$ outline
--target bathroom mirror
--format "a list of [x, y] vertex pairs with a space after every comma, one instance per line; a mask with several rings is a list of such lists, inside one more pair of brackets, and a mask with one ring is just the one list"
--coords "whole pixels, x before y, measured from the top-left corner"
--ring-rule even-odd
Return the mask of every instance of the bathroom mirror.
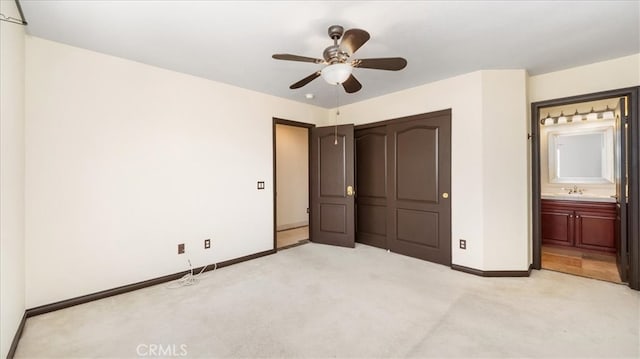
[[569, 183], [576, 184], [585, 183], [598, 184], [613, 183], [613, 126], [570, 131], [556, 131], [548, 133], [548, 151], [549, 179], [550, 183]]

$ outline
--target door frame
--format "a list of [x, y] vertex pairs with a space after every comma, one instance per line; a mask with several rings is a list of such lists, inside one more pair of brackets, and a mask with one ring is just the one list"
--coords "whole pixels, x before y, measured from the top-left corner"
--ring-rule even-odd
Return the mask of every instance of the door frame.
[[541, 269], [541, 190], [540, 169], [539, 110], [545, 107], [566, 105], [579, 102], [585, 102], [617, 97], [628, 96], [628, 133], [627, 144], [629, 151], [626, 156], [629, 164], [628, 182], [629, 194], [627, 208], [627, 226], [629, 266], [627, 281], [632, 289], [640, 290], [640, 225], [639, 221], [631, 221], [630, 218], [640, 218], [640, 121], [639, 117], [640, 107], [640, 87], [631, 87], [619, 89], [535, 102], [531, 103], [531, 172], [531, 205], [533, 269]]
[[[284, 125], [303, 128], [307, 128], [308, 140], [308, 163], [310, 163], [311, 157], [311, 129], [317, 127], [313, 124], [272, 117], [272, 141], [273, 163], [273, 249], [277, 251], [277, 176], [276, 131], [276, 125]], [[307, 166], [308, 178], [307, 186], [310, 188], [310, 183], [311, 179], [310, 174], [310, 165]], [[309, 238], [311, 241], [311, 222], [309, 219]], [[308, 202], [310, 206], [311, 192], [308, 190]]]

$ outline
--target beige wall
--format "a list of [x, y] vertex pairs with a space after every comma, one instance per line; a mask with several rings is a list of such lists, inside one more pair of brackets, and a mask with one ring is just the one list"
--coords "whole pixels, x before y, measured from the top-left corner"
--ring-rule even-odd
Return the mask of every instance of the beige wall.
[[[480, 71], [428, 84], [407, 90], [342, 107], [338, 122], [361, 124], [452, 108], [452, 215], [452, 262], [458, 265], [484, 270], [523, 270], [527, 268], [526, 171], [526, 73], [522, 70]], [[467, 250], [458, 249], [458, 239], [467, 239]], [[331, 117], [324, 124], [331, 125], [335, 120], [335, 111], [331, 111]], [[511, 191], [511, 196], [504, 197], [505, 191]], [[504, 220], [508, 222], [506, 228], [501, 227]]]
[[[187, 258], [195, 267], [273, 249], [272, 117], [315, 123], [328, 115], [323, 109], [33, 37], [26, 37], [27, 92], [26, 131], [26, 224], [27, 228], [26, 297], [28, 308], [165, 275], [187, 269]], [[177, 255], [177, 243], [186, 243], [186, 254]], [[212, 249], [204, 251], [204, 238], [212, 238]], [[266, 190], [255, 189], [258, 180], [266, 181]]]
[[[467, 239], [467, 250], [460, 250], [457, 245], [452, 245], [452, 263], [479, 269], [483, 268], [483, 226], [482, 203], [483, 199], [482, 184], [482, 139], [478, 134], [482, 132], [482, 76], [480, 71], [444, 80], [424, 85], [350, 105], [341, 107], [339, 119], [339, 123], [353, 123], [357, 125], [446, 109], [452, 109], [452, 189], [450, 198], [452, 202], [452, 241], [456, 244], [459, 238]], [[331, 125], [335, 122], [335, 110], [332, 109], [330, 119], [324, 124]]]
[[[24, 170], [25, 166], [24, 141], [24, 72], [24, 26], [1, 21], [0, 26], [0, 324], [0, 357], [5, 358], [25, 310], [25, 247], [24, 224]], [[14, 2], [0, 0], [0, 13], [15, 18], [20, 18]]]
[[530, 77], [528, 84], [528, 99], [530, 103], [547, 100], [592, 93], [635, 86], [640, 85], [640, 54], [633, 55], [564, 70]]
[[[31, 307], [185, 270], [188, 257], [196, 266], [272, 249], [273, 201], [271, 137], [272, 116], [325, 125], [334, 124], [335, 112], [28, 36], [26, 43], [26, 242], [26, 305]], [[523, 70], [478, 71], [342, 107], [339, 122], [361, 124], [452, 108], [452, 263], [482, 270], [525, 270], [528, 264], [528, 198], [527, 130], [528, 102], [637, 85], [640, 54], [600, 63], [528, 78]], [[176, 255], [176, 244], [186, 243], [187, 254]], [[212, 250], [201, 249], [203, 239], [212, 238]], [[255, 190], [258, 179], [267, 182], [265, 191]], [[458, 249], [459, 238], [467, 239], [467, 250]], [[20, 169], [20, 151], [15, 151], [15, 169]], [[19, 143], [19, 128], [11, 138]], [[15, 182], [20, 191], [19, 177]]]
[[[554, 72], [529, 77], [527, 84], [528, 108], [531, 108], [530, 104], [536, 102], [599, 92], [636, 86], [640, 86], [640, 54], [628, 56]], [[531, 153], [528, 157], [529, 181], [527, 185], [531, 194]], [[529, 198], [529, 223], [531, 223], [531, 198]], [[530, 128], [530, 119], [531, 115], [529, 110], [528, 119], [528, 128]], [[532, 251], [530, 247], [530, 258], [532, 261]], [[531, 228], [529, 228], [529, 237], [531, 238]], [[530, 238], [530, 246], [532, 242]]]
[[482, 72], [482, 132], [477, 135], [482, 137], [483, 151], [482, 165], [484, 240], [484, 270], [527, 270], [529, 265], [528, 254], [528, 224], [527, 217], [528, 209], [527, 172], [527, 133], [526, 72], [522, 70], [492, 70]]
[[307, 212], [309, 195], [308, 158], [308, 129], [304, 128], [277, 124], [276, 129], [277, 198], [277, 226], [278, 230], [308, 225], [308, 216]]

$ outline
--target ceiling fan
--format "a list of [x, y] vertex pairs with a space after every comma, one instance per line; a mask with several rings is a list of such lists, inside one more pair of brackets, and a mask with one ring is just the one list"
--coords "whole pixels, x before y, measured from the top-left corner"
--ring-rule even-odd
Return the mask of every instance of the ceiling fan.
[[[328, 65], [320, 70], [315, 72], [290, 86], [290, 89], [295, 89], [303, 87], [321, 75], [328, 83], [335, 85], [342, 84], [347, 93], [354, 93], [358, 91], [362, 88], [362, 84], [353, 76], [352, 72], [353, 68], [365, 68], [383, 70], [397, 71], [402, 69], [407, 66], [407, 61], [403, 58], [399, 57], [379, 58], [357, 59], [351, 59], [354, 53], [371, 38], [367, 31], [360, 29], [351, 29], [344, 31], [343, 27], [339, 25], [333, 25], [328, 28], [328, 35], [334, 41], [333, 45], [326, 48], [323, 53], [323, 59], [307, 57], [289, 54], [273, 54], [272, 58], [280, 60], [307, 62]], [[340, 43], [337, 42], [341, 39]]]

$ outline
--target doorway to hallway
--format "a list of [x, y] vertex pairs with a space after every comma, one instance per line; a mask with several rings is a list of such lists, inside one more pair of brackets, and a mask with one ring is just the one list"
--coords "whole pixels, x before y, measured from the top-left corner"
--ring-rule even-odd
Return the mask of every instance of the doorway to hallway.
[[274, 249], [282, 249], [306, 243], [309, 239], [309, 142], [310, 130], [314, 125], [274, 118], [273, 122], [274, 154], [274, 183], [275, 187], [274, 214]]

